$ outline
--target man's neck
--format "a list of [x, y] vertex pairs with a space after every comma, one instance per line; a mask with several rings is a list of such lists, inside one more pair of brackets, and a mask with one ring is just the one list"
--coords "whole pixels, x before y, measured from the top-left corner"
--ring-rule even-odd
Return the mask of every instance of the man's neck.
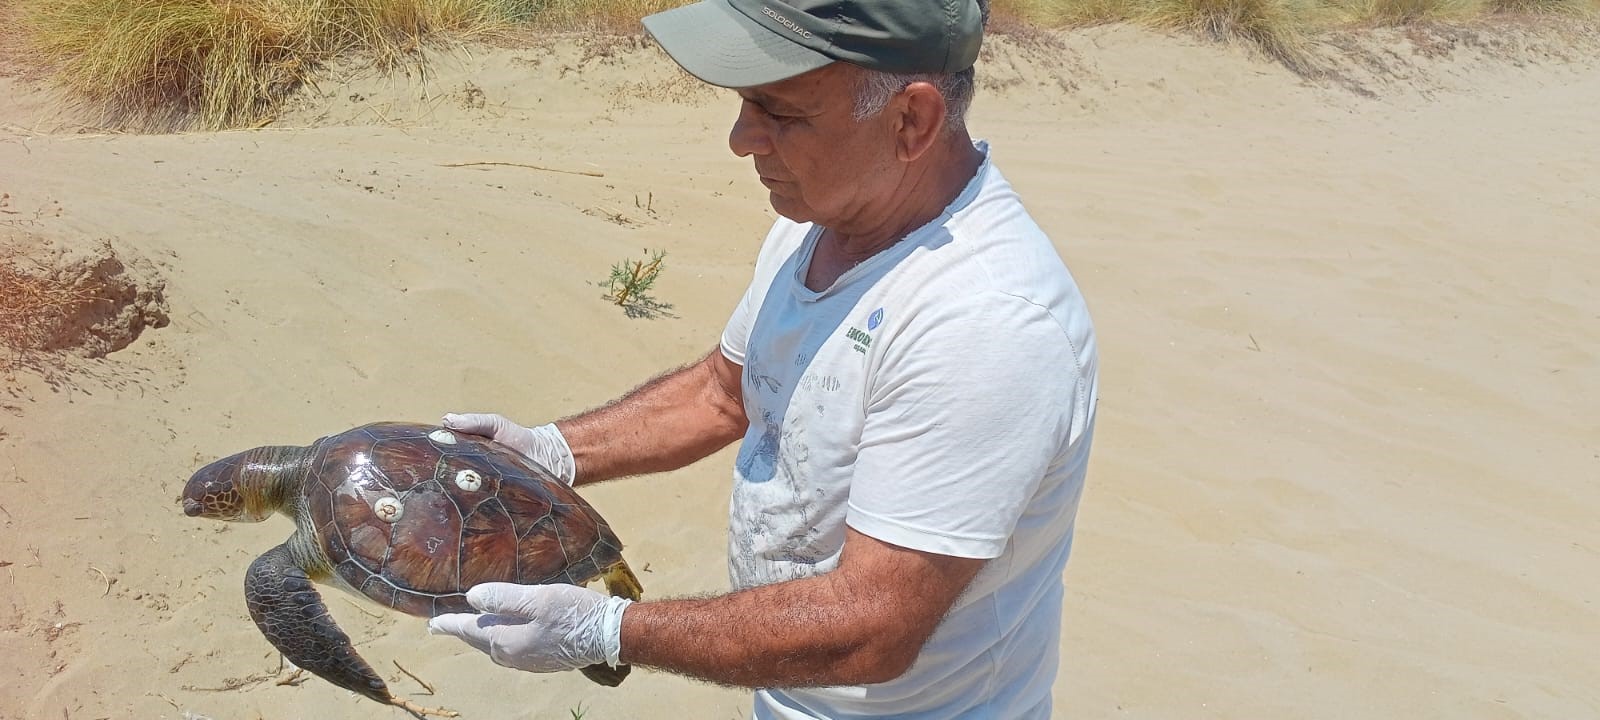
[[937, 218], [963, 190], [975, 175], [983, 160], [983, 154], [974, 147], [966, 132], [954, 133], [923, 157], [908, 171], [893, 203], [872, 216], [870, 225], [863, 223], [862, 227], [827, 228], [826, 235], [841, 257], [853, 263], [859, 263], [892, 245], [913, 231]]

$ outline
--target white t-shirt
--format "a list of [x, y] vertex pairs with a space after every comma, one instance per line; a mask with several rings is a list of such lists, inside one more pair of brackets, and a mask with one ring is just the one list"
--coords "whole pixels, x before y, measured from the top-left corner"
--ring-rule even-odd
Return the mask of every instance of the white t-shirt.
[[847, 272], [823, 292], [811, 292], [803, 282], [821, 228], [780, 218], [764, 241], [752, 283], [723, 332], [722, 351], [743, 368], [743, 398], [750, 425], [737, 457], [730, 513], [730, 576], [736, 589], [810, 576], [836, 567], [847, 527], [891, 544], [951, 556], [990, 559], [932, 636], [909, 672], [894, 681], [864, 686], [760, 690], [755, 695], [755, 718], [895, 718], [1048, 718], [1060, 635], [1062, 583], [1091, 442], [1097, 387], [1097, 356], [1090, 316], [1078, 289], [1049, 240], [1032, 220], [979, 143], [985, 158], [976, 175], [940, 217]]

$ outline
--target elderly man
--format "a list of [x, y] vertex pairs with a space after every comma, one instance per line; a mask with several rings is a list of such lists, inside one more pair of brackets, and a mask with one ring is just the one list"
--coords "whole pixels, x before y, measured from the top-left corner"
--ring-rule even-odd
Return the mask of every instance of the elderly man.
[[1098, 356], [1085, 303], [1050, 242], [964, 123], [985, 12], [975, 0], [709, 0], [646, 18], [645, 26], [678, 63], [705, 82], [738, 89], [742, 108], [728, 140], [735, 154], [750, 158], [780, 217], [765, 238], [751, 283], [727, 324], [719, 348], [600, 409], [531, 429], [496, 415], [447, 415], [446, 425], [505, 441], [575, 485], [684, 467], [741, 438], [730, 512], [729, 561], [733, 592], [717, 597], [632, 603], [573, 586], [482, 585], [467, 596], [484, 615], [445, 615], [430, 622], [432, 631], [457, 635], [504, 665], [543, 672], [625, 662], [753, 689], [756, 718], [1046, 718], [1050, 713], [1067, 560], [1094, 426]]

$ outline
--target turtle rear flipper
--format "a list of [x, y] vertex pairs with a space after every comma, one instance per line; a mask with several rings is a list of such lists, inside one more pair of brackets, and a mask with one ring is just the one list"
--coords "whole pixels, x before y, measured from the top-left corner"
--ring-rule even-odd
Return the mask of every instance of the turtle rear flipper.
[[612, 595], [636, 601], [642, 597], [642, 585], [625, 561], [619, 558], [616, 562], [602, 572], [601, 577], [607, 589]]
[[385, 683], [355, 651], [348, 636], [336, 625], [306, 572], [296, 564], [286, 543], [274, 548], [255, 560], [247, 572], [245, 590], [248, 608], [255, 623], [269, 642], [294, 664], [338, 686], [380, 702], [397, 706], [421, 715], [458, 716], [453, 711], [421, 707], [391, 695]]
[[[600, 575], [607, 589], [612, 595], [638, 601], [642, 595], [642, 586], [625, 561], [619, 559]], [[615, 669], [603, 663], [581, 668], [580, 672], [594, 683], [609, 687], [616, 687], [627, 677], [631, 670], [631, 666], [627, 664], [619, 664]]]

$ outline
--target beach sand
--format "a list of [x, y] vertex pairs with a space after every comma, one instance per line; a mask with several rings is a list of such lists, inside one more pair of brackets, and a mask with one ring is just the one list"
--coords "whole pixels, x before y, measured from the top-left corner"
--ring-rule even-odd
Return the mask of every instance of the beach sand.
[[[1594, 37], [1511, 31], [1372, 31], [1322, 45], [1341, 73], [1310, 82], [1236, 48], [1116, 26], [991, 44], [971, 124], [1059, 248], [1091, 302], [1102, 348], [1100, 423], [1067, 586], [1056, 716], [1066, 718], [1600, 718], [1600, 284], [1600, 63]], [[316, 680], [277, 686], [278, 656], [249, 622], [240, 587], [249, 561], [290, 534], [286, 519], [234, 526], [184, 517], [175, 500], [189, 473], [211, 459], [259, 444], [298, 444], [372, 420], [434, 421], [445, 411], [490, 410], [533, 424], [591, 407], [710, 349], [745, 283], [772, 213], [749, 165], [726, 150], [735, 98], [688, 81], [655, 49], [635, 42], [567, 39], [538, 48], [439, 53], [425, 75], [387, 78], [349, 68], [321, 82], [289, 113], [263, 130], [154, 136], [111, 134], [70, 124], [28, 79], [0, 76], [0, 189], [11, 196], [0, 239], [14, 248], [81, 250], [104, 240], [147, 287], [161, 282], [169, 322], [103, 359], [65, 359], [53, 376], [13, 370], [0, 409], [0, 718], [397, 718], [405, 715]], [[423, 623], [325, 591], [332, 613], [401, 696], [483, 718], [659, 718], [741, 718], [749, 711], [746, 693], [639, 669], [620, 689], [599, 688], [575, 673], [541, 677], [502, 669], [453, 639], [426, 636]], [[721, 592], [731, 450], [675, 473], [585, 488], [621, 536], [650, 598]], [[667, 251], [655, 298], [671, 306], [657, 318], [631, 318], [601, 297], [610, 265]], [[395, 661], [438, 689], [430, 697]]]

